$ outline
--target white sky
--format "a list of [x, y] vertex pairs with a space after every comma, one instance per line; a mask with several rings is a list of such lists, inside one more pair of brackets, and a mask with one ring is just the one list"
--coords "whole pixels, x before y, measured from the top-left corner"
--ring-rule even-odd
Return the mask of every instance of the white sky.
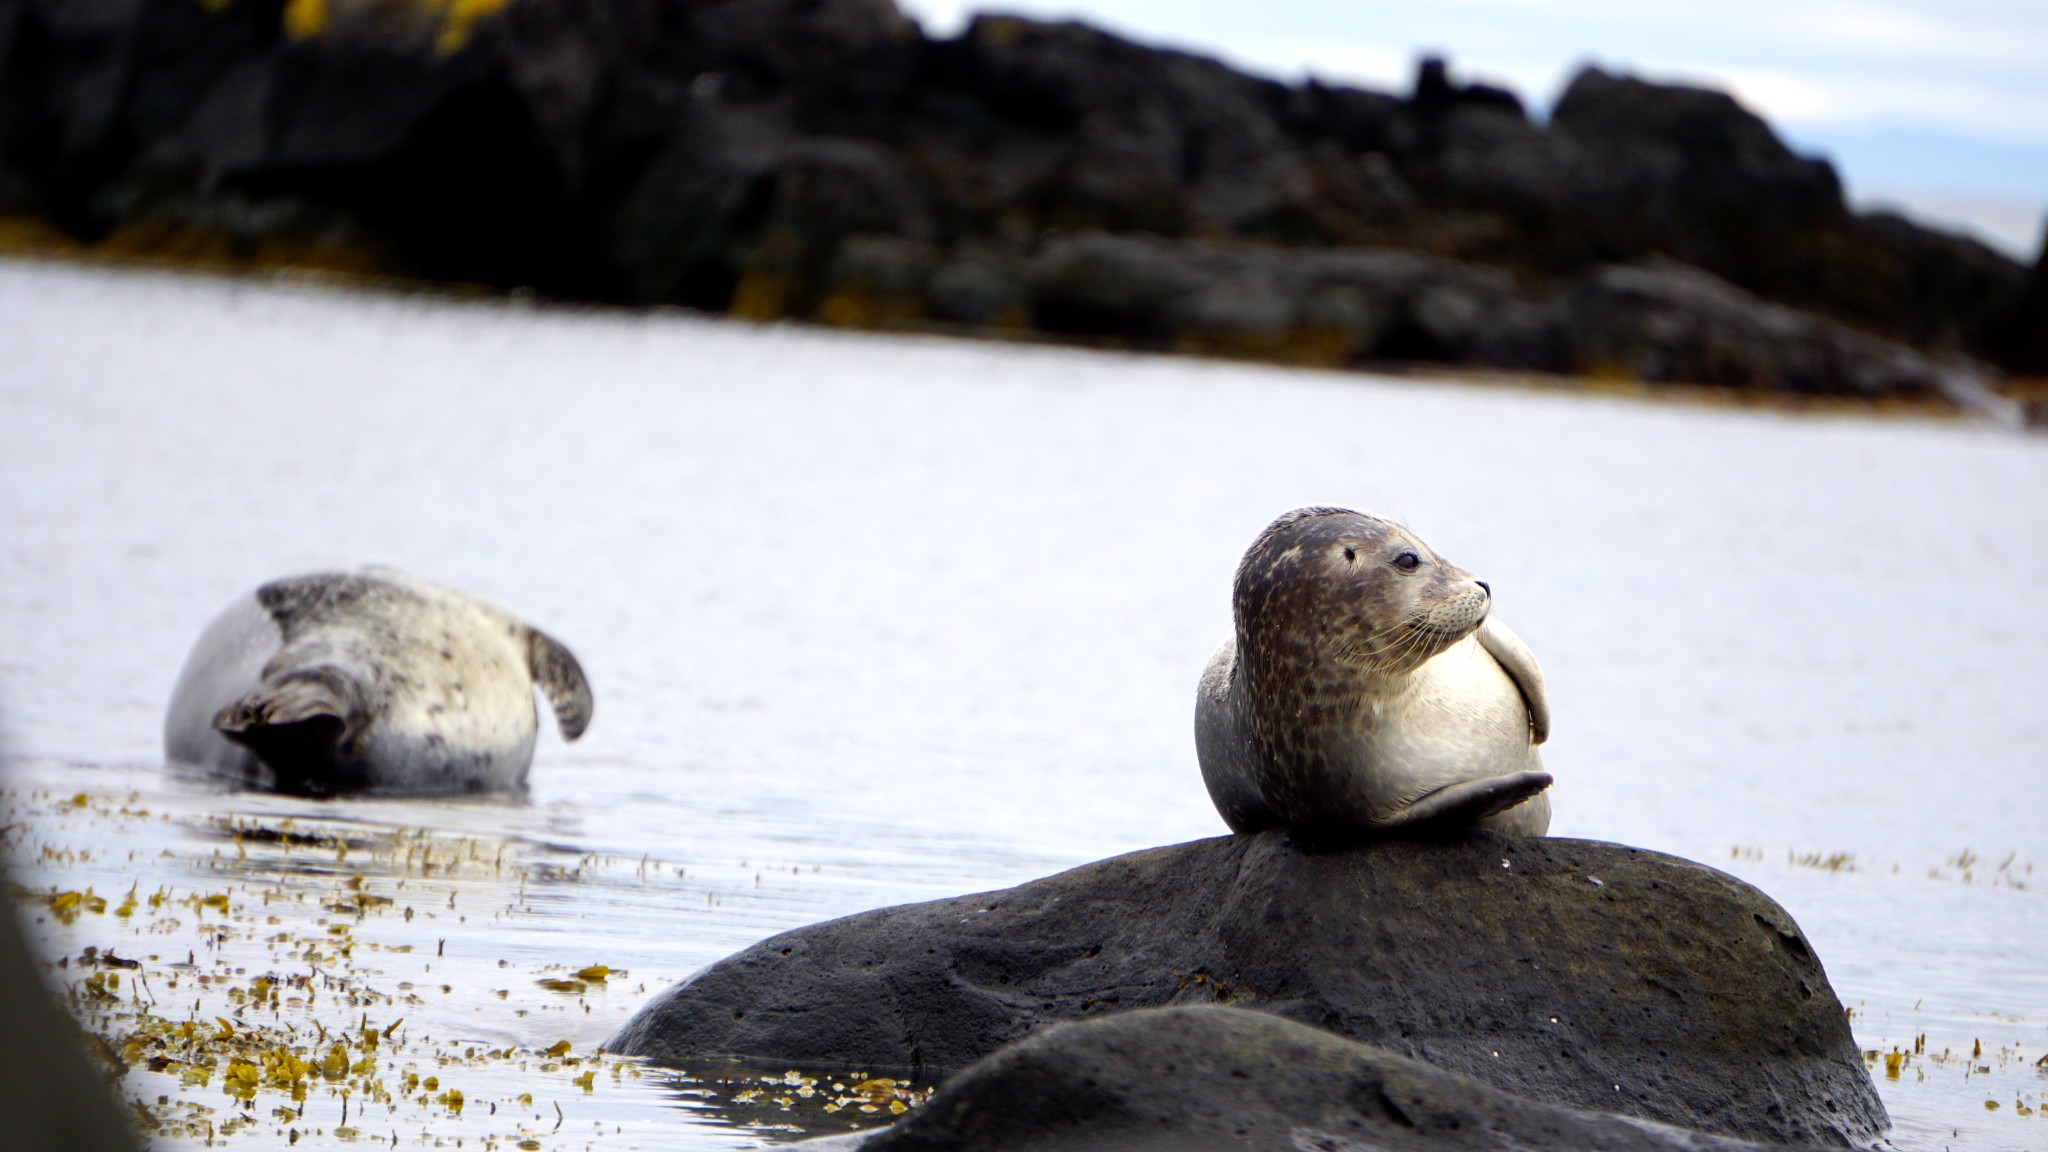
[[1546, 107], [1575, 68], [1589, 60], [1655, 77], [1703, 82], [1730, 90], [1805, 147], [1834, 156], [1862, 198], [1930, 191], [2004, 206], [2023, 220], [2048, 210], [2048, 0], [1440, 0], [1430, 3], [1377, 0], [1018, 0], [971, 4], [955, 0], [902, 0], [934, 32], [951, 32], [973, 11], [992, 9], [1045, 18], [1075, 17], [1138, 39], [1217, 55], [1244, 68], [1285, 78], [1307, 74], [1405, 92], [1418, 53], [1447, 53], [1457, 75], [1506, 83], [1534, 105]]

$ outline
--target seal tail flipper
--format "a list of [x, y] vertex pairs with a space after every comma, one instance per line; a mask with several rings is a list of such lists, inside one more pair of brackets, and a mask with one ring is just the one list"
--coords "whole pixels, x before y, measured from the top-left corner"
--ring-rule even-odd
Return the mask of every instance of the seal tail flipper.
[[559, 731], [565, 741], [574, 742], [584, 733], [592, 717], [595, 700], [580, 664], [566, 647], [537, 629], [528, 628], [529, 666], [534, 680], [548, 700], [556, 719]]
[[1450, 785], [1425, 795], [1381, 823], [1381, 827], [1406, 829], [1426, 825], [1449, 826], [1469, 825], [1513, 807], [1547, 789], [1554, 780], [1548, 772], [1525, 771]]

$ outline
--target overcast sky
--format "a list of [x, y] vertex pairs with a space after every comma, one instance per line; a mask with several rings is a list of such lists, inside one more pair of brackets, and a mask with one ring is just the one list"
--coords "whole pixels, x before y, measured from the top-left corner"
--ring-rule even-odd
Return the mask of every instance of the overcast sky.
[[1552, 101], [1572, 71], [1585, 62], [1726, 88], [1775, 123], [1800, 148], [1835, 158], [1858, 200], [1904, 203], [2031, 253], [2048, 207], [2048, 0], [1404, 0], [1010, 0], [998, 3], [902, 0], [933, 32], [951, 32], [973, 11], [992, 9], [1034, 16], [1081, 18], [1141, 40], [1216, 54], [1244, 68], [1287, 78], [1306, 74], [1393, 90], [1407, 89], [1418, 53], [1442, 51], [1463, 76], [1505, 83], [1540, 108]]

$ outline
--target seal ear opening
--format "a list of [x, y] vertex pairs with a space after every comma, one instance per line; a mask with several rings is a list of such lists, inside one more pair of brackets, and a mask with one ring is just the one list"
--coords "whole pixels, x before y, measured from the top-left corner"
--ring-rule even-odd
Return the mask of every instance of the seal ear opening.
[[565, 741], [572, 742], [578, 739], [588, 727], [594, 711], [594, 698], [579, 662], [567, 648], [539, 630], [528, 628], [529, 666], [534, 680], [548, 700], [556, 719], [559, 732]]

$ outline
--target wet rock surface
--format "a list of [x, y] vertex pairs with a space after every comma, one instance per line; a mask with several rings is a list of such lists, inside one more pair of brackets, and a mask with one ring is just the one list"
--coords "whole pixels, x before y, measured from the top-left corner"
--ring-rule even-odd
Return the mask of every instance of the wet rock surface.
[[1058, 1026], [995, 1052], [953, 1078], [926, 1105], [891, 1129], [854, 1145], [868, 1152], [1039, 1152], [1084, 1148], [1352, 1152], [1363, 1150], [1455, 1152], [1727, 1152], [1785, 1147], [1734, 1140], [1613, 1115], [1568, 1109], [1501, 1092], [1477, 1081], [1278, 1017], [1226, 1007], [1181, 1007], [1138, 1011]]
[[[1584, 70], [1542, 125], [1508, 91], [1457, 83], [1441, 62], [1426, 62], [1406, 95], [1266, 80], [1191, 54], [1147, 48], [1083, 25], [983, 15], [953, 38], [931, 38], [886, 0], [535, 0], [455, 5], [365, 0], [253, 0], [249, 2], [0, 0], [0, 213], [36, 218], [119, 251], [298, 259], [612, 302], [658, 303], [867, 326], [953, 324], [1332, 364], [1408, 359], [1575, 373], [1646, 366], [1694, 382], [1866, 395], [1943, 395], [1928, 371], [1815, 366], [1772, 326], [1718, 311], [1709, 342], [1734, 350], [1701, 358], [1686, 336], [1601, 302], [1606, 269], [1666, 260], [1720, 283], [1722, 293], [1811, 313], [1808, 326], [1845, 325], [1892, 362], [1926, 356], [1981, 378], [1990, 359], [2032, 364], [2022, 266], [1979, 243], [1848, 209], [1829, 164], [1791, 152], [1767, 124], [1724, 94]], [[1084, 273], [1106, 262], [1122, 269], [1123, 285], [1089, 285]]]
[[[130, 1152], [141, 1147], [130, 1128], [128, 1108], [104, 1083], [104, 1066], [87, 1058], [87, 1037], [50, 994], [44, 968], [24, 934], [13, 907], [0, 907], [0, 1109], [4, 1109], [10, 1146], [40, 1152]], [[0, 868], [0, 881], [12, 886], [12, 877]]]
[[1221, 1004], [1274, 1014], [1550, 1104], [1623, 1114], [1744, 1139], [1841, 1145], [1875, 1140], [1887, 1122], [1822, 967], [1791, 917], [1757, 890], [1703, 865], [1613, 844], [1478, 833], [1453, 841], [1388, 841], [1341, 848], [1312, 848], [1276, 832], [1200, 841], [1113, 858], [1005, 891], [878, 910], [781, 934], [722, 961], [655, 998], [608, 1045], [609, 1050], [665, 1060], [728, 1056], [907, 1071], [920, 1080], [951, 1074], [1050, 1025], [1140, 1008]]

